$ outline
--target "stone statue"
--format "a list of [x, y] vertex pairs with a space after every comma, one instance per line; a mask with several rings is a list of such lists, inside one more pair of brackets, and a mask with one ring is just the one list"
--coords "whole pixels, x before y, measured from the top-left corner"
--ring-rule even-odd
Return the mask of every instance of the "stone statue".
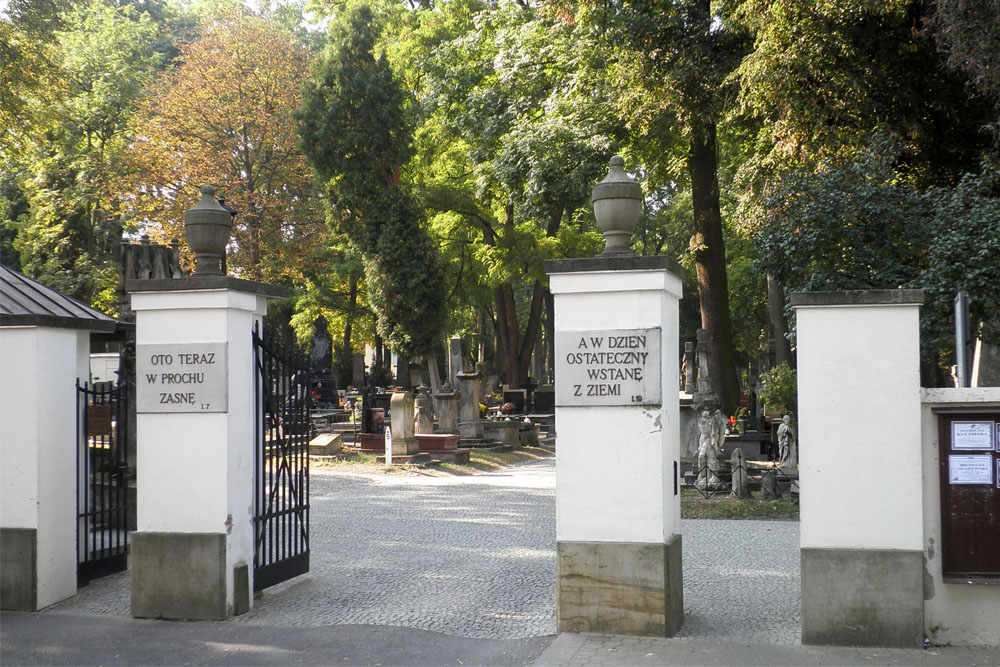
[[[699, 433], [699, 444], [697, 455], [698, 477], [694, 485], [700, 490], [719, 490], [723, 485], [717, 474], [720, 467], [718, 459], [720, 452], [721, 438], [716, 417], [707, 410], [702, 410], [698, 423]], [[717, 414], [721, 416], [721, 411], [716, 410]]]
[[720, 409], [716, 409], [712, 417], [713, 424], [713, 436], [717, 451], [721, 452], [724, 440], [728, 421]]
[[797, 466], [797, 456], [795, 432], [791, 424], [791, 419], [790, 415], [784, 415], [777, 431], [777, 436], [779, 452], [779, 463], [781, 467], [792, 467]]

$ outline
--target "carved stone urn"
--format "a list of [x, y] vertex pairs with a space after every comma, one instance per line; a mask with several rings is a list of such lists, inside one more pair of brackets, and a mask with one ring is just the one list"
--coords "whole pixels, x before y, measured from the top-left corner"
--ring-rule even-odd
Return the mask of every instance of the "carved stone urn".
[[222, 262], [232, 229], [232, 215], [214, 198], [215, 190], [212, 185], [202, 185], [201, 190], [201, 198], [195, 206], [185, 212], [185, 227], [188, 243], [196, 257], [196, 266], [195, 275], [223, 275]]
[[633, 255], [629, 242], [633, 230], [642, 211], [642, 192], [640, 184], [631, 178], [624, 170], [624, 159], [619, 156], [613, 156], [610, 160], [610, 170], [607, 176], [592, 189], [592, 199], [595, 217], [606, 241], [606, 246], [601, 255]]

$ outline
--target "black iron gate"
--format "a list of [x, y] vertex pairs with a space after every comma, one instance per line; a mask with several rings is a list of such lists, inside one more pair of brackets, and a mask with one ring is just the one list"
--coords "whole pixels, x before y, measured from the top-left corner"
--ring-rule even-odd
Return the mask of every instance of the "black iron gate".
[[128, 545], [128, 494], [129, 490], [128, 433], [129, 414], [128, 393], [122, 385], [80, 383], [77, 379], [76, 405], [78, 442], [77, 451], [77, 523], [78, 587], [94, 579], [126, 569]]
[[255, 373], [255, 451], [254, 518], [255, 540], [254, 565], [254, 590], [258, 591], [309, 571], [309, 473], [308, 448], [310, 425], [308, 363], [294, 345], [290, 335], [282, 335], [282, 329], [264, 326], [264, 332], [255, 324], [253, 334]]

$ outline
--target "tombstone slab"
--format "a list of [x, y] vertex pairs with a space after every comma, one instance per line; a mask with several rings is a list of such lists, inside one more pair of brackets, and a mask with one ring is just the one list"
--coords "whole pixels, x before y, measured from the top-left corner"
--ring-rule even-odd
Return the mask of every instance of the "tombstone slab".
[[419, 444], [415, 438], [414, 421], [414, 402], [411, 393], [403, 391], [393, 393], [389, 403], [392, 416], [390, 423], [391, 437], [391, 444], [387, 442], [387, 449], [393, 457], [398, 456], [411, 456], [419, 453]]
[[429, 388], [421, 385], [418, 389], [414, 401], [415, 406], [414, 425], [415, 434], [430, 434], [434, 432], [433, 419], [433, 400], [431, 397]]
[[483, 440], [484, 434], [479, 407], [481, 399], [479, 392], [481, 373], [464, 371], [457, 374], [459, 384], [458, 401], [458, 427], [462, 440]]

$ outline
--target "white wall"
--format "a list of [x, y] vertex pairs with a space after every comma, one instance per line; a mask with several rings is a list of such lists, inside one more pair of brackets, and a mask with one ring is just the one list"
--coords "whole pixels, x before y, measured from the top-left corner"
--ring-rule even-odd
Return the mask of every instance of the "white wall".
[[923, 402], [921, 415], [922, 433], [923, 493], [923, 544], [925, 563], [925, 632], [935, 643], [965, 645], [989, 645], [1000, 646], [1000, 585], [945, 584], [942, 578], [940, 485], [938, 419], [932, 409], [970, 407], [992, 409], [1000, 409], [1000, 388], [950, 389], [923, 389]]
[[796, 309], [798, 350], [798, 398], [800, 433], [801, 543], [802, 548], [892, 549], [922, 549], [919, 353], [918, 304], [884, 305], [800, 306]]
[[[555, 333], [566, 331], [650, 328], [661, 327], [662, 410], [657, 411], [639, 407], [556, 407], [558, 447], [556, 512], [558, 541], [589, 541], [663, 543], [679, 531], [679, 498], [673, 495], [673, 464], [679, 460], [679, 422], [676, 383], [678, 368], [678, 302], [682, 289], [681, 280], [666, 270], [551, 273], [550, 288], [555, 297]], [[557, 347], [556, 356], [564, 352]]]
[[2, 327], [0, 331], [0, 450], [0, 480], [0, 526], [11, 528], [38, 528], [38, 457], [36, 448], [39, 421], [34, 417], [38, 412], [38, 377], [35, 371], [38, 336], [36, 327]]
[[196, 290], [132, 294], [132, 306], [137, 315], [137, 344], [192, 343], [228, 343], [228, 413], [137, 414], [138, 531], [229, 533], [227, 541], [228, 603], [233, 604], [232, 569], [238, 563], [253, 564], [253, 358], [251, 338], [252, 325], [267, 311], [264, 297], [233, 290]]
[[3, 527], [32, 528], [37, 529], [37, 606], [42, 608], [75, 594], [77, 570], [76, 534], [77, 450], [78, 444], [75, 381], [89, 376], [89, 331], [43, 327], [5, 327], [0, 330], [0, 364], [4, 368], [0, 378], [0, 450], [2, 454], [2, 490], [0, 512]]

